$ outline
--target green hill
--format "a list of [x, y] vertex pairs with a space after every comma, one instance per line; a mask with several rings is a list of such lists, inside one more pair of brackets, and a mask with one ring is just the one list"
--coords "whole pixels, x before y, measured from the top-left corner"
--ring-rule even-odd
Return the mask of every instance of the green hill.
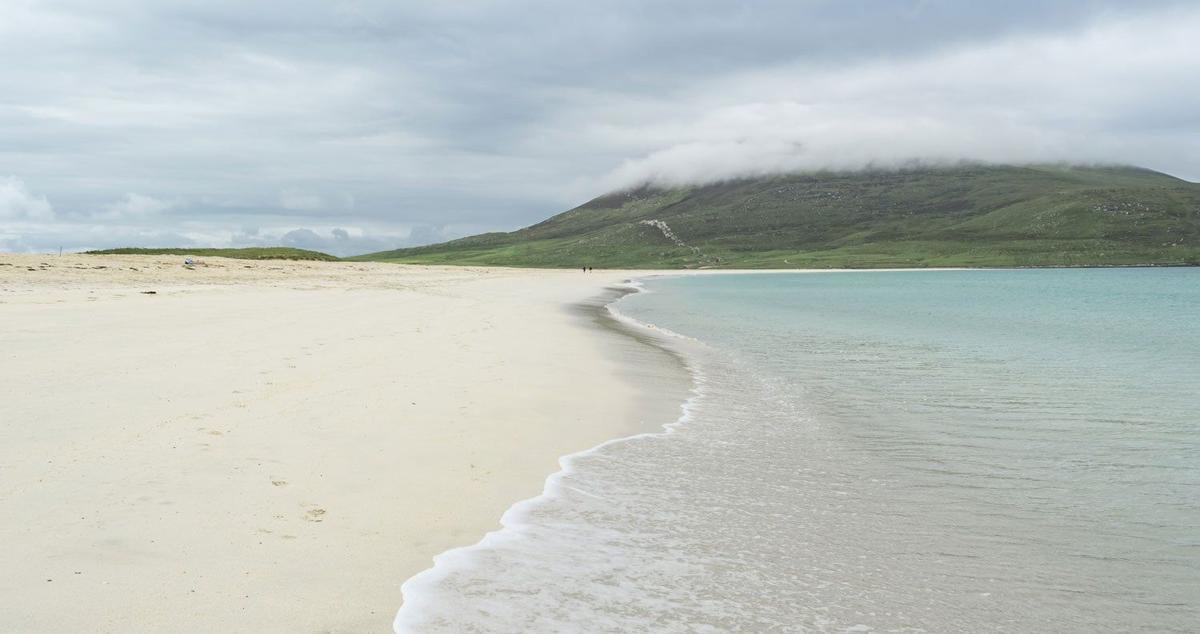
[[784, 175], [670, 189], [647, 187], [609, 194], [532, 226], [509, 233], [489, 233], [435, 245], [369, 254], [354, 259], [403, 262], [553, 267], [804, 267], [1010, 266], [1075, 265], [1200, 264], [1200, 186], [1158, 172], [1132, 167], [974, 166]]
[[88, 251], [87, 254], [128, 255], [168, 255], [221, 257], [254, 260], [310, 260], [333, 261], [340, 259], [331, 255], [315, 251], [283, 247], [250, 248], [122, 248]]

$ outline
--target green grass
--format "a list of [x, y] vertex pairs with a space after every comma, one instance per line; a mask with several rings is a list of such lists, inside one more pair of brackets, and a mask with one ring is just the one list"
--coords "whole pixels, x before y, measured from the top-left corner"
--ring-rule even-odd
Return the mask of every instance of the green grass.
[[197, 257], [203, 256], [253, 260], [306, 260], [335, 261], [340, 259], [331, 255], [315, 251], [283, 247], [255, 247], [253, 248], [196, 248], [192, 249], [182, 248], [121, 248], [89, 251], [85, 253], [92, 254], [119, 255], [173, 255]]
[[[677, 189], [644, 188], [607, 195], [516, 232], [484, 234], [436, 245], [364, 255], [352, 259], [420, 263], [553, 267], [662, 268], [733, 267], [738, 268], [968, 266], [1081, 266], [1151, 264], [1200, 264], [1200, 186], [1149, 170], [1127, 167], [1015, 166], [971, 166], [843, 173], [814, 173], [741, 180]], [[663, 221], [686, 246], [675, 244], [648, 220]]]

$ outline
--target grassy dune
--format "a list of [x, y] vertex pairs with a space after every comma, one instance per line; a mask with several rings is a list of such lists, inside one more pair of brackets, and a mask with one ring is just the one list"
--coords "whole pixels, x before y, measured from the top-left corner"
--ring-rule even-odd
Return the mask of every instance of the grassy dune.
[[263, 248], [148, 248], [123, 248], [87, 251], [91, 254], [176, 255], [188, 257], [221, 257], [254, 260], [309, 260], [332, 261], [339, 260], [335, 256], [315, 251], [282, 247], [265, 247]]

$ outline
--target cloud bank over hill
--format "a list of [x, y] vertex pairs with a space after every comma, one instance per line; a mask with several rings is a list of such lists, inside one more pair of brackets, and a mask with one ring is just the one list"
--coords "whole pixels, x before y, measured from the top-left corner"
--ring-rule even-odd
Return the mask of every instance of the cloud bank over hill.
[[1200, 43], [1200, 9], [1184, 2], [1125, 3], [1101, 0], [1020, 0], [993, 7], [957, 2], [763, 2], [745, 6], [713, 1], [632, 2], [470, 1], [421, 7], [369, 0], [336, 6], [310, 1], [257, 3], [127, 0], [105, 4], [68, 0], [55, 4], [16, 2], [0, 24], [0, 56], [27, 61], [0, 70], [0, 249], [21, 251], [123, 246], [245, 246], [287, 244], [345, 254], [407, 246], [528, 224], [611, 189], [646, 182], [674, 184], [806, 169], [896, 165], [908, 161], [1086, 161], [1133, 163], [1200, 180]]
[[1200, 156], [1200, 85], [1188, 78], [1200, 77], [1200, 11], [1166, 11], [1157, 15], [1105, 20], [1070, 33], [1010, 36], [991, 42], [956, 47], [912, 59], [876, 60], [835, 68], [797, 64], [750, 72], [705, 84], [681, 100], [685, 110], [666, 119], [631, 125], [619, 131], [622, 136], [651, 140], [662, 148], [624, 162], [606, 180], [614, 188], [642, 183], [681, 184], [804, 170], [899, 166], [915, 161], [932, 164], [972, 161], [1005, 163], [1064, 162], [1140, 164], [1196, 177]]

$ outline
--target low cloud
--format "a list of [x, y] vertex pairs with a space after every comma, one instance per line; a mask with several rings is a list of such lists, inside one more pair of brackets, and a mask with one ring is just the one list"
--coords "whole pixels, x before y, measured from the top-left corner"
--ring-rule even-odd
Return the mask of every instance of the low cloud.
[[[624, 187], [649, 182], [672, 185], [804, 170], [898, 166], [916, 161], [935, 164], [968, 161], [1028, 163], [1054, 161], [1131, 163], [1168, 170], [1200, 165], [1200, 112], [1184, 105], [1200, 102], [1200, 51], [1194, 35], [1200, 32], [1200, 11], [1171, 11], [1149, 17], [1111, 19], [1071, 33], [1008, 38], [907, 60], [869, 62], [837, 68], [790, 65], [723, 78], [699, 87], [679, 101], [687, 105], [667, 116], [603, 131], [624, 140], [649, 139], [658, 146], [639, 158], [626, 160], [603, 180], [606, 187]], [[1147, 134], [1158, 125], [1174, 132]]]
[[412, 225], [401, 232], [394, 230], [374, 230], [358, 227], [343, 227], [315, 228], [301, 227], [279, 232], [258, 230], [253, 236], [245, 233], [234, 237], [232, 246], [257, 246], [280, 245], [319, 251], [343, 257], [416, 246], [458, 238], [483, 231], [480, 227], [452, 225]]
[[339, 256], [345, 256], [396, 249], [413, 245], [411, 231], [404, 235], [391, 235], [370, 233], [362, 230], [334, 227], [327, 230], [315, 230], [307, 228], [298, 228], [285, 233], [278, 239], [281, 245], [324, 252]]
[[68, 252], [119, 247], [256, 247], [287, 246], [319, 251], [338, 256], [356, 255], [417, 245], [412, 234], [427, 237], [426, 242], [464, 235], [441, 227], [416, 227], [413, 232], [370, 231], [359, 228], [249, 227], [227, 232], [219, 223], [211, 225], [191, 225], [178, 231], [160, 229], [152, 226], [123, 225], [104, 221], [84, 224], [76, 221], [67, 223], [52, 222], [46, 223], [25, 222], [0, 227], [0, 252], [55, 252], [61, 247]]
[[307, 249], [319, 250], [329, 241], [310, 229], [305, 228], [301, 228], [287, 232], [282, 236], [281, 243], [285, 246]]
[[72, 223], [68, 225], [60, 224], [28, 224], [16, 226], [10, 234], [0, 230], [0, 251], [24, 253], [49, 253], [62, 249], [69, 252], [125, 246], [140, 247], [182, 247], [197, 246], [197, 241], [186, 235], [172, 231], [153, 228], [136, 228], [116, 226], [109, 224], [88, 224]]
[[22, 180], [10, 176], [6, 178], [0, 179], [0, 219], [24, 220], [47, 220], [54, 217], [54, 210], [46, 197], [31, 193]]

